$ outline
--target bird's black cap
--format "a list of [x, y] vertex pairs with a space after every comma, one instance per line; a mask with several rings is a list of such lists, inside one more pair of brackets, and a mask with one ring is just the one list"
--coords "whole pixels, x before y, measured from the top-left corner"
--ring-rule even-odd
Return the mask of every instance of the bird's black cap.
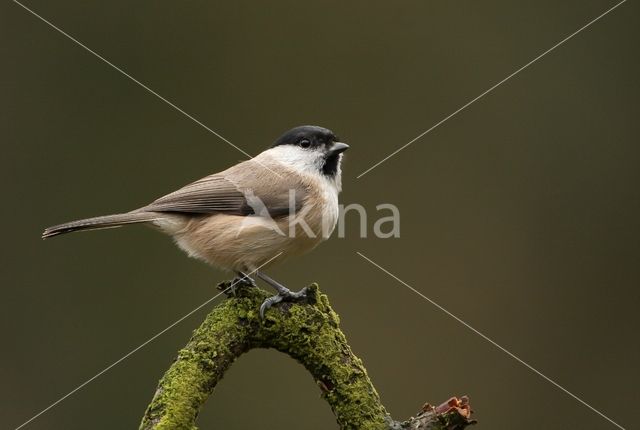
[[294, 145], [298, 146], [306, 139], [309, 143], [305, 143], [306, 145], [314, 147], [326, 144], [330, 144], [339, 140], [337, 136], [330, 130], [319, 126], [307, 125], [291, 128], [276, 140], [272, 147], [283, 145]]

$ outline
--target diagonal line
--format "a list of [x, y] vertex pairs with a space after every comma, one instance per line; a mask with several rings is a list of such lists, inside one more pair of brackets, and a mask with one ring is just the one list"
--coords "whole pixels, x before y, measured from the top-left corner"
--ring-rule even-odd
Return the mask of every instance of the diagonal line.
[[482, 338], [526, 367], [533, 372], [594, 412], [615, 426], [622, 430], [626, 430], [625, 428], [568, 390], [526, 362], [515, 355], [481, 332], [476, 329], [466, 322], [449, 311], [420, 292], [372, 260], [361, 253], [356, 251], [357, 254], [382, 271], [402, 284], [440, 310]]
[[536, 62], [540, 59], [560, 46], [596, 22], [628, 0], [623, 0], [618, 3], [574, 32], [557, 43], [524, 65], [465, 104], [435, 124], [425, 131], [384, 158], [358, 175], [357, 180], [403, 150], [451, 118], [507, 81]]
[[252, 156], [212, 129], [188, 113], [135, 78], [96, 52], [91, 49], [81, 42], [32, 10], [23, 4], [16, 0], [11, 0], [39, 19], [69, 39], [125, 76], [167, 104], [205, 129], [250, 158]]
[[[172, 102], [167, 99], [114, 64], [69, 34], [64, 31], [17, 0], [11, 0], [15, 3], [72, 41], [128, 78], [176, 110], [225, 142], [249, 158], [253, 158], [251, 155], [230, 141]], [[281, 178], [282, 176], [257, 160], [260, 165], [272, 173]]]
[[14, 429], [17, 430], [22, 428], [72, 395], [105, 373], [125, 360], [150, 343], [168, 331], [229, 290], [239, 282], [248, 277], [281, 255], [282, 251], [258, 267], [241, 278], [233, 282], [225, 289], [192, 310], [135, 348], [75, 388], [48, 406]]

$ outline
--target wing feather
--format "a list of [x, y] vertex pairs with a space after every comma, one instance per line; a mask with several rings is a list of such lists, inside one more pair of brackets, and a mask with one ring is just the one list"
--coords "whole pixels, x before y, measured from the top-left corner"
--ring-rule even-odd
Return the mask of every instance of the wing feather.
[[[139, 210], [144, 211], [195, 214], [205, 214], [222, 213], [243, 216], [256, 214], [262, 216], [265, 209], [271, 217], [279, 217], [288, 216], [291, 212], [290, 198], [294, 203], [294, 210], [300, 209], [307, 193], [305, 188], [296, 183], [290, 175], [276, 179], [272, 173], [265, 175], [264, 168], [249, 160], [220, 173], [214, 174], [200, 179], [158, 199]], [[295, 193], [295, 198], [291, 199], [291, 192]]]

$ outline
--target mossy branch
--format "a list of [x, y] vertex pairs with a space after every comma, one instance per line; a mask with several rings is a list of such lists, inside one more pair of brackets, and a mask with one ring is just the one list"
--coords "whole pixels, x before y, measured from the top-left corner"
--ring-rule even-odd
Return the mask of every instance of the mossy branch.
[[[401, 423], [392, 420], [386, 412], [361, 360], [353, 354], [344, 334], [339, 327], [339, 317], [330, 306], [327, 296], [321, 293], [315, 284], [308, 288], [307, 300], [302, 303], [281, 303], [268, 310], [264, 322], [259, 319], [258, 308], [269, 293], [256, 287], [244, 287], [236, 289], [235, 295], [214, 308], [183, 349], [179, 351], [177, 358], [161, 380], [151, 403], [146, 411], [139, 429], [145, 430], [196, 429], [195, 422], [199, 411], [213, 391], [215, 386], [237, 357], [254, 348], [274, 348], [296, 359], [310, 372], [336, 417], [340, 429], [395, 430], [412, 429], [455, 430], [462, 429], [473, 422], [470, 418], [471, 411], [466, 398], [459, 399], [453, 398], [438, 407], [424, 406], [419, 415]], [[221, 284], [224, 289], [229, 284]]]

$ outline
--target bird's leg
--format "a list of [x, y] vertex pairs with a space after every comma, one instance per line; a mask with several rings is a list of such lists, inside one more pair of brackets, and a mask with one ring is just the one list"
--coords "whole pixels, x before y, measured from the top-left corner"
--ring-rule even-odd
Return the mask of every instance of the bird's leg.
[[263, 320], [265, 311], [275, 304], [286, 300], [289, 301], [293, 301], [306, 298], [307, 287], [304, 288], [297, 292], [293, 292], [284, 286], [260, 271], [256, 271], [256, 275], [275, 289], [279, 294], [270, 297], [265, 300], [260, 307], [260, 316]]

